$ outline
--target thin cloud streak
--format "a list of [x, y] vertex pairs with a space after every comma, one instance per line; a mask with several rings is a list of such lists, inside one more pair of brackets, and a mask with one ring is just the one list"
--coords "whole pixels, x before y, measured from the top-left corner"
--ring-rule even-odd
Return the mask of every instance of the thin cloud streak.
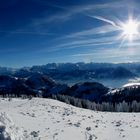
[[88, 15], [89, 17], [103, 21], [110, 24], [115, 27], [119, 29], [120, 28], [119, 25], [116, 25], [118, 24], [113, 21], [106, 18], [100, 16], [96, 16]]
[[64, 50], [79, 48], [87, 47], [87, 50], [90, 46], [90, 48], [93, 47], [94, 49], [95, 45], [97, 48], [97, 46], [110, 45], [115, 44], [116, 42], [112, 40], [116, 39], [116, 37], [105, 37], [105, 38], [101, 40], [99, 39], [95, 40], [97, 39], [88, 39], [75, 41], [71, 42], [69, 40], [69, 43], [63, 43], [59, 45], [53, 47], [48, 50], [49, 49], [45, 50], [41, 50], [42, 52], [46, 51], [44, 52], [53, 52], [60, 51], [66, 49]]
[[[121, 59], [125, 58], [123, 57], [128, 57], [139, 56], [139, 53], [136, 51], [132, 52], [128, 49], [122, 49], [115, 48], [107, 50], [101, 49], [94, 51], [92, 51], [88, 53], [84, 53], [74, 54], [70, 56], [73, 57], [77, 57], [81, 58], [86, 57], [92, 58], [91, 57], [98, 59], [103, 59], [103, 60], [116, 58]], [[139, 50], [140, 52], [140, 49]]]
[[[117, 31], [119, 30], [114, 27], [110, 25], [103, 25], [105, 26], [101, 26], [99, 27], [93, 28], [86, 30], [74, 33], [71, 34], [64, 37], [65, 38], [72, 38], [79, 37], [83, 37], [91, 35], [103, 34]], [[62, 39], [64, 38], [59, 38]]]
[[98, 46], [107, 45], [111, 45], [115, 43], [112, 42], [103, 42], [99, 43], [90, 43], [77, 45], [73, 45], [68, 47], [66, 46], [62, 48], [63, 47], [59, 48], [56, 48], [48, 50], [46, 51], [49, 52], [53, 52], [60, 51], [65, 49], [66, 50], [71, 49], [82, 48], [86, 47], [88, 49], [92, 47], [93, 49], [96, 45], [96, 48]]
[[108, 37], [95, 38], [89, 39], [85, 37], [85, 38], [77, 40], [78, 39], [74, 39], [72, 42], [71, 40], [67, 41], [69, 43], [62, 43], [59, 45], [55, 46], [55, 48], [60, 48], [67, 47], [75, 45], [92, 44], [91, 43], [95, 44], [93, 43], [97, 44], [104, 43], [112, 42], [117, 43], [115, 42], [120, 40], [118, 40], [118, 36], [106, 36]]
[[53, 5], [53, 4], [51, 5], [57, 8], [61, 8], [60, 9], [64, 10], [64, 11], [57, 14], [55, 14], [49, 17], [49, 18], [44, 16], [43, 18], [38, 19], [34, 19], [32, 20], [32, 24], [35, 26], [43, 25], [51, 22], [63, 22], [68, 20], [72, 18], [74, 15], [79, 14], [86, 14], [84, 13], [96, 10], [100, 10], [109, 9], [107, 8], [111, 9], [124, 7], [124, 2], [126, 5], [125, 1], [127, 0], [123, 0], [121, 1], [113, 2], [102, 4], [92, 4], [82, 5], [78, 5], [74, 6], [66, 7], [59, 5]]

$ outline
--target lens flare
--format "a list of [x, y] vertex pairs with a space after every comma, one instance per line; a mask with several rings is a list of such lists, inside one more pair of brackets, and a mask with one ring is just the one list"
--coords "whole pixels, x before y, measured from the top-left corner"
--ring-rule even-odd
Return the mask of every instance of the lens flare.
[[134, 20], [133, 19], [129, 19], [126, 23], [123, 23], [121, 27], [123, 32], [122, 31], [122, 36], [123, 36], [130, 41], [133, 41], [135, 38], [135, 36], [136, 38], [139, 33], [139, 29], [137, 28], [139, 28], [139, 24]]

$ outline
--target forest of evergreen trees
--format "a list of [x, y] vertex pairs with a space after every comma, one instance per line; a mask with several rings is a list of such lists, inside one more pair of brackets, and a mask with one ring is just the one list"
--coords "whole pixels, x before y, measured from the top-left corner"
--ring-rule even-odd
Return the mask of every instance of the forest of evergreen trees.
[[130, 103], [124, 101], [119, 103], [104, 102], [100, 103], [92, 102], [88, 100], [85, 100], [69, 96], [63, 95], [52, 95], [52, 98], [66, 103], [77, 107], [93, 110], [98, 111], [103, 111], [118, 112], [140, 112], [140, 102], [134, 101], [133, 101]]

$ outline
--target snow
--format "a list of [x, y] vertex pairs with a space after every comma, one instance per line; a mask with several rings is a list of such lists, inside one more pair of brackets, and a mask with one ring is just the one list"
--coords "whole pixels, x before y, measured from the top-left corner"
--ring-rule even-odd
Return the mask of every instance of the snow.
[[106, 94], [108, 95], [110, 95], [113, 94], [111, 95], [115, 94], [117, 94], [115, 93], [119, 91], [119, 89], [113, 89], [111, 90]]
[[127, 87], [134, 86], [140, 86], [140, 83], [129, 83], [124, 85], [123, 86], [123, 87]]
[[121, 113], [101, 112], [93, 111], [74, 107], [58, 101], [50, 99], [34, 98], [32, 100], [24, 99], [13, 99], [10, 101], [7, 99], [0, 99], [0, 126], [6, 126], [5, 133], [10, 136], [12, 140], [96, 140], [94, 139], [101, 140], [139, 140], [140, 136], [140, 113]]

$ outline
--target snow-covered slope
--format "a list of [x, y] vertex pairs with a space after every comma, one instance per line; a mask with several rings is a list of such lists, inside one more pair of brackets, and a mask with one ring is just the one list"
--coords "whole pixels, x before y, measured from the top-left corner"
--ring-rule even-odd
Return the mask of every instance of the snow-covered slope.
[[[115, 140], [139, 140], [140, 136], [140, 122], [139, 117], [140, 119], [140, 113], [120, 113], [98, 112], [92, 111], [74, 107], [61, 102], [50, 99], [33, 98], [32, 100], [13, 99], [10, 101], [7, 99], [4, 100], [0, 99], [0, 112], [2, 113], [0, 116], [0, 122], [0, 126], [6, 126], [6, 131], [8, 135], [10, 135], [12, 140], [70, 140]], [[11, 119], [7, 121], [7, 113]], [[6, 121], [1, 121], [5, 119]], [[0, 133], [1, 135], [1, 130]]]
[[137, 86], [140, 86], [140, 83], [129, 83], [122, 86], [125, 87], [130, 87], [135, 86], [133, 87]]

